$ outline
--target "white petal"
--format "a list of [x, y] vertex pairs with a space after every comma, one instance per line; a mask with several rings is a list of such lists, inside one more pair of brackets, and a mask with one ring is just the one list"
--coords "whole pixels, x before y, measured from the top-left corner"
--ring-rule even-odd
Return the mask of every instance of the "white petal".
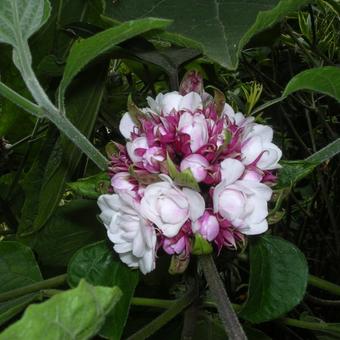
[[250, 225], [247, 229], [243, 230], [241, 230], [243, 234], [248, 235], [254, 235], [261, 234], [267, 231], [268, 229], [268, 224], [266, 219], [259, 223]]
[[262, 141], [260, 136], [255, 136], [250, 139], [246, 141], [241, 150], [243, 159], [242, 160], [245, 165], [249, 165], [250, 164], [256, 160], [263, 150]]
[[183, 96], [178, 93], [177, 91], [172, 91], [174, 92], [167, 93], [163, 96], [163, 100], [161, 106], [162, 111], [164, 115], [168, 115], [170, 114], [172, 110], [178, 111], [179, 109], [179, 104], [181, 103]]
[[199, 109], [202, 109], [203, 107], [202, 103], [202, 99], [200, 95], [198, 93], [194, 92], [190, 92], [182, 98], [181, 102], [179, 104], [178, 110], [187, 110], [193, 113], [194, 112]]
[[191, 189], [185, 188], [181, 189], [187, 198], [189, 203], [189, 216], [190, 218], [193, 222], [203, 215], [205, 208], [205, 202], [202, 196], [197, 192]]
[[241, 177], [243, 173], [245, 168], [243, 164], [238, 160], [230, 158], [227, 158], [221, 162], [221, 176], [222, 180], [225, 180], [225, 185], [229, 185], [237, 180]]
[[120, 121], [119, 128], [120, 131], [124, 138], [129, 139], [131, 138], [131, 134], [136, 126], [128, 111], [122, 117]]

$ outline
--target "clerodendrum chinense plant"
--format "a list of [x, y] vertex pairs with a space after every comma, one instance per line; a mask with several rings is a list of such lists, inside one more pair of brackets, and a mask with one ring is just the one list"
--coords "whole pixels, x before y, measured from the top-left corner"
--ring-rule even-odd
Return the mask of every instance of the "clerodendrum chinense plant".
[[[0, 148], [0, 324], [3, 329], [0, 339], [69, 338], [87, 339], [92, 337], [141, 339], [149, 336], [179, 338], [225, 338], [225, 332], [233, 339], [290, 336], [309, 339], [322, 332], [339, 336], [340, 330], [332, 311], [339, 303], [332, 295], [340, 295], [340, 287], [317, 276], [337, 281], [340, 249], [339, 216], [335, 208], [339, 200], [338, 167], [330, 159], [338, 154], [340, 146], [337, 130], [340, 92], [339, 49], [339, 5], [337, 1], [268, 1], [265, 5], [245, 0], [236, 5], [233, 1], [126, 1], [1, 0], [0, 5], [0, 94], [2, 98], [0, 106]], [[145, 277], [128, 268], [116, 257], [96, 216], [96, 199], [110, 190], [106, 169], [117, 147], [109, 140], [122, 140], [117, 128], [124, 111], [141, 114], [131, 98], [143, 108], [147, 97], [179, 89], [178, 79], [188, 70], [195, 70], [202, 74], [218, 108], [226, 100], [234, 109], [254, 118], [257, 124], [271, 124], [277, 133], [276, 142], [283, 151], [284, 159], [302, 159], [298, 161], [282, 161], [267, 221], [273, 225], [266, 234], [248, 238], [248, 245], [236, 251], [228, 249], [213, 257], [203, 238], [197, 238], [193, 248], [198, 260], [192, 257], [184, 274], [170, 276], [168, 258], [160, 253], [155, 271]], [[183, 272], [182, 263], [174, 256], [170, 265], [172, 273]], [[188, 179], [173, 175], [186, 187]], [[184, 323], [175, 317], [183, 313]], [[265, 322], [260, 331], [256, 325]], [[154, 313], [164, 309], [156, 318]]]

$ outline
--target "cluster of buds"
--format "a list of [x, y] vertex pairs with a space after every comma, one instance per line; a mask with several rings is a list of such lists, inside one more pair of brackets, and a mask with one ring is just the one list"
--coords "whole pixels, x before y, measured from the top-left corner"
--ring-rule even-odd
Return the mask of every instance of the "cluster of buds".
[[130, 102], [129, 109], [122, 117], [119, 128], [126, 141], [125, 145], [115, 143], [116, 151], [112, 156], [109, 171], [113, 193], [100, 196], [98, 202], [101, 212], [100, 217], [107, 229], [107, 233], [122, 261], [132, 268], [139, 268], [144, 274], [154, 270], [157, 254], [162, 250], [168, 254], [188, 259], [193, 251], [197, 240], [205, 242], [220, 252], [223, 247], [233, 248], [248, 235], [260, 234], [267, 230], [268, 203], [272, 194], [271, 185], [276, 181], [275, 170], [280, 167], [278, 163], [282, 155], [281, 150], [272, 143], [273, 131], [271, 127], [255, 123], [253, 117], [246, 117], [240, 112], [235, 113], [231, 106], [225, 103], [223, 94], [215, 89], [215, 98], [204, 91], [202, 79], [196, 72], [192, 71], [185, 76], [178, 92], [159, 94], [155, 99], [147, 97], [148, 107], [140, 109]]

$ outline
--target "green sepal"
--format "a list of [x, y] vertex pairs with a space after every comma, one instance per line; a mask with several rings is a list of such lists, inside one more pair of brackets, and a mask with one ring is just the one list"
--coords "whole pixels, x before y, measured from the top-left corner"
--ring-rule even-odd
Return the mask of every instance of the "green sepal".
[[204, 255], [209, 254], [213, 252], [213, 248], [210, 242], [209, 242], [200, 235], [199, 234], [195, 234], [195, 237], [193, 243], [192, 251], [191, 251], [193, 255]]

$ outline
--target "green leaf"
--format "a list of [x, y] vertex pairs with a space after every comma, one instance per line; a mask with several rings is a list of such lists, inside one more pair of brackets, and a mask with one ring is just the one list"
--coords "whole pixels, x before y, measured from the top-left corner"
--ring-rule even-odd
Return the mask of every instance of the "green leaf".
[[200, 235], [199, 234], [195, 234], [195, 236], [192, 249], [192, 254], [197, 255], [209, 254], [212, 253], [213, 249], [213, 248], [210, 242], [209, 242]]
[[100, 334], [106, 338], [113, 339], [120, 339], [126, 322], [132, 297], [137, 284], [139, 276], [138, 271], [134, 271], [130, 269], [119, 260], [113, 257], [113, 250], [108, 246], [106, 242], [99, 242], [80, 249], [74, 256], [70, 262], [68, 268], [68, 282], [73, 288], [83, 277], [92, 284], [97, 285], [110, 286], [118, 286], [124, 294], [113, 311], [108, 314], [106, 321], [100, 332]]
[[253, 35], [271, 26], [290, 12], [296, 10], [302, 5], [307, 4], [307, 0], [269, 0], [265, 2], [259, 2], [248, 0], [244, 0], [236, 2], [232, 0], [219, 1], [215, 0], [189, 0], [185, 1], [177, 0], [151, 0], [139, 1], [129, 0], [112, 2], [107, 0], [106, 5], [105, 15], [116, 20], [123, 21], [150, 16], [171, 19], [175, 22], [169, 28], [169, 32], [158, 34], [159, 39], [167, 40], [183, 46], [201, 49], [209, 57], [223, 66], [232, 69], [236, 69], [238, 64], [238, 57], [242, 49]]
[[22, 43], [23, 40], [27, 40], [31, 36], [47, 21], [51, 10], [49, 2], [45, 0], [1, 0], [0, 5], [0, 42], [6, 43], [11, 45], [15, 48]]
[[40, 271], [33, 254], [32, 250], [26, 246], [18, 242], [10, 241], [0, 241], [0, 293], [1, 293], [40, 281], [42, 278]]
[[96, 334], [104, 322], [106, 316], [112, 309], [121, 297], [121, 293], [118, 287], [109, 288], [105, 287], [94, 287], [82, 280], [77, 288], [64, 292], [54, 296], [46, 302], [28, 307], [21, 319], [6, 329], [0, 336], [0, 340], [15, 339], [22, 339], [29, 340], [44, 339], [48, 335], [48, 339], [86, 339], [90, 338]]
[[20, 239], [21, 241], [31, 245], [39, 257], [41, 264], [56, 267], [65, 267], [75, 252], [84, 246], [99, 240], [104, 240], [106, 233], [105, 229], [95, 216], [99, 212], [96, 201], [80, 200], [74, 200], [65, 206], [57, 209], [54, 216], [48, 222], [43, 229], [33, 235]]
[[75, 182], [66, 183], [67, 185], [73, 193], [82, 197], [92, 199], [96, 199], [102, 194], [107, 193], [108, 189], [110, 185], [110, 181], [107, 173], [103, 172], [86, 178], [82, 178]]
[[292, 244], [278, 237], [268, 235], [264, 235], [256, 239], [250, 243], [250, 278], [248, 298], [240, 313], [241, 317], [253, 323], [259, 323], [271, 320], [279, 317], [293, 309], [302, 300], [306, 290], [308, 275], [308, 269], [306, 260], [302, 252]]
[[188, 187], [193, 189], [200, 192], [200, 188], [191, 171], [189, 168], [181, 172], [178, 171], [175, 165], [171, 159], [168, 154], [166, 162], [169, 174], [169, 175], [178, 185]]
[[114, 46], [137, 35], [144, 33], [153, 29], [161, 29], [169, 25], [170, 21], [166, 20], [149, 18], [151, 19], [144, 19], [127, 22], [115, 27], [106, 30], [86, 39], [78, 41], [73, 45], [70, 51], [65, 68], [64, 74], [59, 89], [59, 105], [63, 107], [65, 92], [74, 77], [88, 64], [93, 60], [99, 56], [110, 51]]
[[281, 163], [282, 167], [279, 171], [278, 178], [278, 188], [291, 187], [299, 181], [308, 175], [313, 171], [315, 167], [330, 159], [336, 155], [340, 152], [340, 137], [333, 142], [328, 145], [315, 153], [304, 160], [298, 161], [282, 161]]
[[[48, 138], [46, 145], [41, 146], [43, 151], [38, 154], [36, 163], [25, 179], [26, 187], [26, 199], [25, 204], [28, 208], [23, 211], [22, 219], [19, 229], [19, 234], [22, 236], [28, 235], [37, 231], [42, 228], [53, 214], [59, 203], [65, 188], [66, 182], [70, 180], [76, 169], [81, 159], [82, 154], [79, 150], [66, 136], [62, 135], [57, 142]], [[80, 76], [70, 89], [69, 93], [70, 97], [66, 102], [68, 117], [77, 128], [88, 138], [91, 134], [98, 114], [104, 91], [107, 71], [107, 63], [103, 63], [95, 66], [89, 69]], [[47, 150], [49, 144], [53, 144], [53, 150]]]
[[322, 93], [333, 97], [338, 101], [340, 101], [340, 70], [338, 67], [329, 66], [325, 67], [322, 67], [306, 70], [298, 74], [291, 79], [287, 85], [283, 93], [283, 97], [285, 97], [296, 91], [301, 90], [310, 90]]

